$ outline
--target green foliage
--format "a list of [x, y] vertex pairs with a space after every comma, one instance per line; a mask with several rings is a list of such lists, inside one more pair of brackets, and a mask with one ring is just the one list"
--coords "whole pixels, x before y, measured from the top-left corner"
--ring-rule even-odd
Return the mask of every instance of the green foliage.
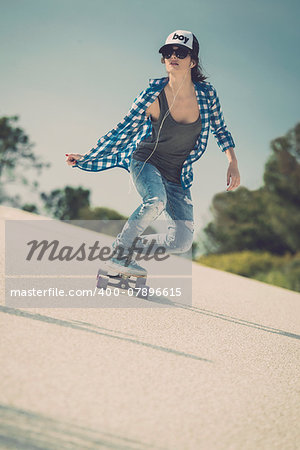
[[202, 256], [196, 259], [196, 262], [207, 266], [237, 274], [243, 276], [256, 279], [260, 281], [300, 292], [300, 252], [294, 255], [287, 253], [282, 256], [276, 255], [268, 252], [250, 251], [242, 251], [242, 252]]
[[274, 268], [279, 268], [291, 258], [290, 254], [287, 254], [283, 257], [266, 252], [254, 251], [243, 251], [225, 254], [224, 254], [201, 256], [196, 260], [202, 264], [248, 277], [252, 277], [259, 272], [265, 272]]
[[[86, 207], [79, 210], [79, 219], [83, 220], [76, 221], [76, 225], [93, 230], [99, 232], [113, 236], [117, 236], [122, 230], [128, 218], [114, 210], [106, 207], [96, 207], [94, 208]], [[145, 230], [145, 234], [155, 233], [155, 229], [153, 227], [149, 227]]]
[[300, 207], [300, 201], [299, 193], [300, 189], [300, 122], [294, 128], [288, 131], [286, 135], [271, 141], [271, 148], [273, 152], [270, 156], [265, 166], [264, 180], [266, 188], [268, 191], [285, 202]]
[[25, 211], [37, 214], [39, 214], [39, 212], [37, 206], [33, 204], [24, 204], [21, 209]]
[[91, 208], [89, 205], [80, 209], [78, 213], [78, 220], [74, 224], [100, 233], [107, 234], [113, 236], [117, 236], [118, 233], [120, 233], [126, 221], [126, 217], [122, 215], [116, 211], [112, 209], [104, 207], [99, 207]]
[[90, 208], [90, 206], [86, 206], [86, 207], [80, 209], [78, 214], [78, 218], [80, 219], [91, 220], [119, 220], [126, 219], [126, 216], [121, 215], [121, 214], [116, 211], [115, 210], [104, 207], [100, 207]]
[[241, 186], [234, 191], [220, 193], [214, 196], [211, 208], [213, 219], [204, 229], [205, 237], [201, 243], [201, 247], [204, 248], [205, 253], [221, 254], [231, 252], [264, 250], [281, 256], [288, 252], [294, 254], [300, 250], [300, 129], [300, 122], [283, 137], [279, 137], [271, 142], [271, 148], [272, 152], [265, 166], [264, 179], [265, 186], [253, 191]]
[[266, 212], [268, 200], [268, 196], [263, 187], [255, 191], [250, 191], [244, 187], [240, 187], [235, 191], [218, 194], [214, 196], [211, 209], [215, 220], [207, 225], [204, 230], [206, 237], [203, 241], [203, 246], [207, 253], [223, 253], [237, 251], [262, 249], [272, 252], [281, 254], [287, 251], [292, 251], [291, 247], [287, 247], [281, 236], [273, 229]]
[[12, 117], [0, 117], [0, 183], [1, 187], [0, 192], [0, 202], [4, 203], [5, 202], [15, 206], [20, 206], [20, 199], [18, 196], [12, 197], [7, 195], [4, 188], [10, 182], [16, 182], [33, 190], [36, 188], [36, 182], [29, 181], [24, 174], [27, 170], [34, 169], [38, 171], [38, 175], [40, 175], [43, 168], [47, 168], [51, 164], [42, 162], [42, 160], [33, 153], [32, 149], [33, 145], [22, 129], [13, 124], [19, 120], [18, 116], [14, 116]]
[[274, 268], [266, 272], [259, 272], [255, 274], [254, 278], [260, 281], [271, 284], [281, 287], [300, 292], [300, 254], [298, 253], [288, 262], [280, 267], [279, 269]]
[[[101, 233], [116, 236], [121, 232], [127, 218], [116, 211], [112, 209], [104, 207], [99, 207], [91, 208], [89, 199], [90, 191], [86, 190], [81, 187], [75, 188], [67, 186], [62, 189], [53, 190], [49, 194], [43, 193], [41, 195], [46, 211], [54, 218], [68, 222], [72, 221], [72, 224]], [[154, 228], [148, 226], [147, 233], [151, 233], [155, 232]]]
[[41, 199], [43, 200], [46, 211], [54, 218], [61, 220], [73, 220], [79, 218], [79, 213], [80, 209], [84, 208], [89, 206], [89, 201], [90, 191], [82, 188], [83, 187], [74, 188], [66, 185], [63, 189], [56, 189], [51, 191], [50, 194], [41, 193]]

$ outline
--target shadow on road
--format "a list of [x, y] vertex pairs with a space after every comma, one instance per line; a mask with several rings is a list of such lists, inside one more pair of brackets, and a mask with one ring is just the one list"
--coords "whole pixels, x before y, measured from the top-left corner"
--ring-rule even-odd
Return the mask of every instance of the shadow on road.
[[196, 307], [179, 304], [175, 304], [180, 308], [185, 309], [192, 312], [217, 318], [225, 321], [234, 323], [236, 324], [258, 329], [264, 331], [296, 339], [300, 339], [300, 335], [281, 330], [263, 325], [252, 322], [246, 320], [233, 317], [207, 310]]
[[[175, 350], [170, 348], [152, 344], [135, 339], [122, 336], [113, 335], [106, 332], [100, 332], [95, 328], [100, 328], [92, 324], [79, 325], [78, 321], [66, 320], [59, 319], [44, 315], [35, 313], [33, 313], [18, 309], [2, 306], [0, 306], [0, 311], [5, 313], [27, 318], [34, 320], [44, 321], [42, 322], [51, 323], [60, 326], [67, 327], [103, 336], [108, 337], [119, 340], [128, 342], [150, 348], [156, 350], [165, 352], [184, 357], [206, 362], [211, 362], [213, 361], [195, 355]], [[112, 331], [115, 333], [121, 333], [116, 331]]]
[[0, 404], [0, 442], [1, 448], [10, 449], [45, 450], [70, 449], [78, 450], [102, 448], [124, 450], [140, 449], [141, 450], [150, 448], [159, 449], [163, 447], [158, 447], [127, 438], [119, 436], [99, 430], [95, 430], [69, 423], [60, 421], [44, 415], [6, 405]]

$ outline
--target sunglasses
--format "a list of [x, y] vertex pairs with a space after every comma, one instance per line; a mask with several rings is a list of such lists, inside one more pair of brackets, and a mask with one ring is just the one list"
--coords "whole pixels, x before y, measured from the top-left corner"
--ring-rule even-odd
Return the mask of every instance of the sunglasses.
[[175, 56], [180, 59], [183, 59], [187, 57], [187, 55], [191, 53], [187, 48], [179, 47], [176, 50], [171, 46], [168, 47], [166, 47], [162, 50], [162, 54], [165, 59], [170, 59], [174, 52], [175, 54]]

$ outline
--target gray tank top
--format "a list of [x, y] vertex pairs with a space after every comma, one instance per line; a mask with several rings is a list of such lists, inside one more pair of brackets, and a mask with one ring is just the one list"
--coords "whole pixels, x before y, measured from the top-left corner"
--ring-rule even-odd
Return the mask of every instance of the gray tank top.
[[[201, 130], [201, 120], [200, 113], [197, 121], [186, 124], [175, 121], [170, 111], [165, 119], [161, 129], [158, 143], [154, 152], [147, 161], [155, 166], [167, 180], [180, 184], [180, 178], [182, 165], [190, 152], [194, 147]], [[165, 93], [163, 88], [158, 97], [160, 108], [160, 114], [158, 120], [153, 121], [151, 116], [152, 128], [152, 135], [146, 138], [138, 144], [132, 155], [133, 158], [140, 161], [145, 161], [149, 156], [155, 147], [156, 142], [159, 129], [163, 118], [168, 109], [168, 105]]]

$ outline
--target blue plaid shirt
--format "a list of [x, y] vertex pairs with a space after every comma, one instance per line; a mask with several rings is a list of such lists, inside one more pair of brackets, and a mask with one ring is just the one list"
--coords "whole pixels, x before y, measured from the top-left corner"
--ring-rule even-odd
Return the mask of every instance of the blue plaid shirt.
[[[130, 172], [130, 167], [131, 155], [136, 148], [139, 142], [152, 134], [152, 125], [150, 116], [146, 117], [146, 109], [151, 105], [168, 82], [168, 77], [149, 79], [149, 86], [137, 96], [125, 117], [111, 130], [99, 139], [96, 147], [87, 152], [73, 167], [88, 171], [100, 171], [115, 167], [121, 167]], [[210, 126], [222, 152], [231, 147], [236, 147], [231, 134], [227, 129], [218, 97], [215, 88], [208, 82], [194, 82], [195, 90], [199, 106], [202, 126], [201, 131], [196, 141], [195, 145], [182, 165], [181, 174], [181, 184], [184, 188], [188, 188], [192, 185], [193, 179], [193, 173], [192, 164], [200, 158], [206, 149]]]

